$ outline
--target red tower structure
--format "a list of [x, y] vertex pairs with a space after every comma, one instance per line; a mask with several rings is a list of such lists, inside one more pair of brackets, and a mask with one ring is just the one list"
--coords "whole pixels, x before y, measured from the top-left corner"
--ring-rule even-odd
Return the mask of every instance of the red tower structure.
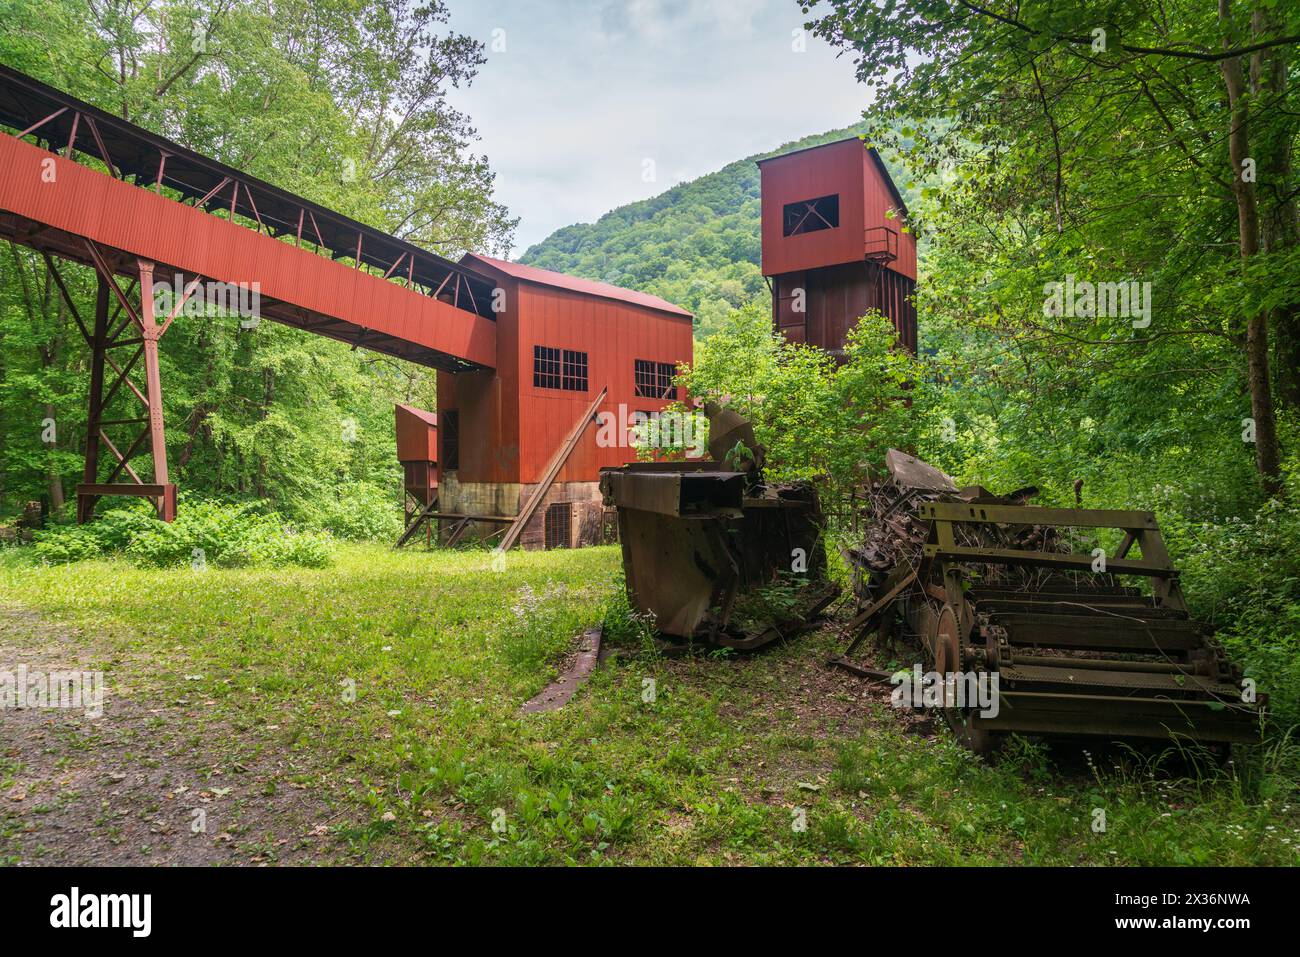
[[[404, 472], [404, 522], [406, 530], [401, 541], [407, 541], [413, 531], [412, 519], [430, 511], [436, 506], [438, 489], [437, 464], [437, 423], [435, 414], [413, 406], [397, 403], [395, 409], [397, 455]], [[432, 527], [426, 524], [426, 531], [430, 532]]]
[[906, 230], [907, 208], [877, 152], [855, 137], [760, 160], [762, 237], [762, 271], [772, 286], [774, 328], [789, 340], [813, 344], [841, 358], [846, 335], [855, 322], [871, 309], [877, 309], [894, 324], [900, 342], [914, 352], [917, 348], [914, 298], [917, 262], [915, 235]]

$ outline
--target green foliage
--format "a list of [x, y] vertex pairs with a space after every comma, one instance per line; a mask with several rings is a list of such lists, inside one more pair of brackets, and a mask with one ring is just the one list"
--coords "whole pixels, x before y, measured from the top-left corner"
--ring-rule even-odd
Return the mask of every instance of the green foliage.
[[772, 333], [769, 310], [758, 304], [731, 313], [721, 328], [697, 347], [694, 367], [681, 377], [691, 396], [728, 403], [752, 421], [758, 441], [765, 447], [768, 476], [775, 480], [821, 479], [823, 500], [834, 508], [882, 461], [886, 447], [907, 447], [915, 436], [927, 392], [920, 380], [920, 367], [906, 351], [894, 348], [895, 335], [892, 326], [877, 314], [866, 316], [849, 332], [844, 363], [838, 365], [827, 353], [801, 343], [787, 342]]
[[257, 511], [256, 503], [231, 504], [186, 497], [174, 523], [159, 522], [148, 506], [140, 502], [133, 506], [109, 510], [97, 522], [78, 526], [56, 526], [39, 534], [35, 552], [42, 560], [57, 564], [122, 553], [135, 564], [152, 567], [200, 566], [235, 567], [283, 566], [324, 567], [331, 563], [331, 548], [328, 536], [299, 532], [287, 527], [277, 515]]
[[1242, 663], [1247, 676], [1255, 679], [1261, 692], [1270, 693], [1270, 709], [1283, 727], [1300, 725], [1300, 512], [1269, 501], [1254, 516], [1228, 518], [1221, 523], [1165, 521], [1165, 529], [1180, 557], [1183, 587], [1199, 615], [1218, 628], [1218, 636], [1232, 656]]
[[337, 494], [310, 501], [306, 507], [296, 510], [294, 518], [305, 527], [326, 532], [336, 538], [360, 541], [392, 542], [398, 538], [402, 530], [402, 513], [392, 492], [370, 482], [358, 482], [340, 490]]

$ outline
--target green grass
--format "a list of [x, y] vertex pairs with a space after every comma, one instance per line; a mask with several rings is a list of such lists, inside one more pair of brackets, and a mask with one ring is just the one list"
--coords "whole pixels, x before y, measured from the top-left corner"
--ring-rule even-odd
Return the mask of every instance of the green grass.
[[[619, 557], [616, 548], [511, 554], [504, 570], [494, 571], [484, 551], [394, 553], [382, 546], [344, 546], [331, 569], [142, 569], [114, 559], [52, 567], [33, 565], [28, 549], [0, 551], [0, 599], [96, 637], [109, 678], [137, 694], [203, 698], [223, 726], [306, 756], [336, 778], [360, 823], [337, 829], [337, 838], [363, 859], [394, 863], [549, 864], [563, 863], [1178, 864], [1300, 864], [1300, 796], [1296, 794], [1295, 750], [1285, 745], [1241, 753], [1230, 772], [1113, 753], [1091, 765], [1064, 764], [1028, 745], [991, 764], [960, 750], [947, 736], [913, 735], [869, 687], [821, 665], [838, 640], [825, 632], [759, 655], [664, 660], [631, 645], [627, 656], [601, 668], [565, 709], [549, 715], [518, 716], [519, 705], [551, 680], [572, 636], [619, 607]], [[1106, 810], [1105, 833], [1092, 830], [1096, 808]]]

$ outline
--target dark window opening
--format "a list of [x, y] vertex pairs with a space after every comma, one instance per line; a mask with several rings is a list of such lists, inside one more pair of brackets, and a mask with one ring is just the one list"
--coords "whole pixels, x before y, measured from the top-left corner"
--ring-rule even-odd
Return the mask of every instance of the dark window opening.
[[543, 346], [534, 346], [534, 387], [557, 389], [561, 388], [561, 350]]
[[588, 390], [588, 353], [569, 350], [563, 350], [563, 377], [562, 388], [566, 390], [584, 392]]
[[559, 389], [584, 392], [588, 390], [588, 353], [571, 350], [564, 350], [543, 346], [534, 346], [534, 386], [540, 388]]
[[677, 387], [672, 383], [677, 371], [672, 363], [657, 363], [652, 361], [637, 359], [635, 363], [635, 396], [663, 399], [677, 399]]
[[456, 471], [459, 467], [459, 419], [458, 410], [443, 410], [438, 419], [439, 428], [438, 430], [441, 441], [440, 466], [442, 471]]
[[570, 503], [555, 503], [548, 506], [544, 514], [544, 547], [548, 550], [556, 548], [571, 548], [571, 520], [572, 512]]
[[783, 207], [783, 235], [787, 237], [826, 229], [839, 228], [839, 195], [830, 195], [810, 200], [787, 204]]

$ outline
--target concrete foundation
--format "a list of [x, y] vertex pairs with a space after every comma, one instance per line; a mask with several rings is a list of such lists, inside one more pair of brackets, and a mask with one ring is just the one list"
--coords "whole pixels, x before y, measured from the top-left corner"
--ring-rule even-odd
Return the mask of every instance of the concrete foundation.
[[[598, 482], [554, 483], [520, 537], [519, 546], [528, 549], [546, 548], [546, 514], [551, 505], [569, 504], [567, 547], [580, 547], [610, 541], [610, 533], [605, 527], [603, 506]], [[439, 490], [439, 511], [444, 513], [501, 516], [516, 516], [540, 486], [534, 484], [460, 482], [457, 472], [442, 472]], [[469, 536], [483, 538], [504, 528], [502, 523], [474, 522], [468, 532]], [[454, 523], [443, 522], [443, 537]]]

